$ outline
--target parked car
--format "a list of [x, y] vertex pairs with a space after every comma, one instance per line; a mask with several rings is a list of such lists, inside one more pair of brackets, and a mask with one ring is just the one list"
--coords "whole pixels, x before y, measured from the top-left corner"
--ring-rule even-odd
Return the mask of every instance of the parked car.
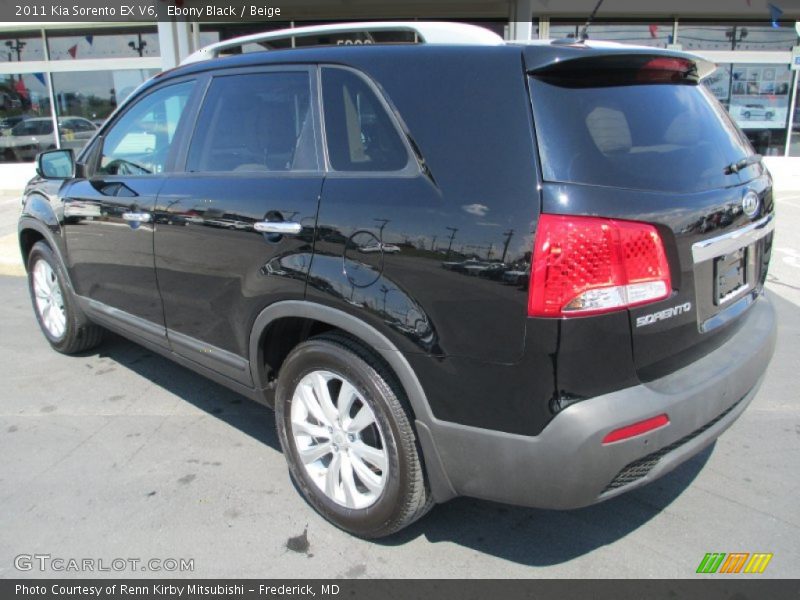
[[[45, 338], [59, 353], [83, 353], [97, 346], [107, 328], [274, 409], [278, 435], [296, 488], [319, 513], [341, 528], [365, 538], [390, 535], [421, 517], [435, 504], [462, 495], [533, 507], [568, 509], [597, 503], [652, 482], [710, 444], [740, 416], [756, 393], [775, 346], [776, 317], [764, 290], [775, 225], [772, 180], [746, 139], [699, 83], [715, 66], [700, 57], [673, 50], [584, 42], [507, 43], [484, 29], [466, 25], [419, 22], [317, 26], [264, 34], [263, 41], [316, 33], [398, 28], [415, 32], [421, 43], [271, 50], [216, 58], [238, 40], [217, 43], [139, 88], [75, 157], [70, 149], [44, 152], [26, 192], [18, 230], [35, 314]], [[502, 249], [503, 262], [516, 268], [502, 276], [505, 286], [457, 272], [491, 267], [486, 263], [450, 260], [453, 247]], [[359, 253], [358, 240], [402, 238], [445, 252], [395, 251], [389, 244]], [[200, 227], [221, 217], [252, 227]], [[730, 220], [712, 218], [729, 208]]]
[[25, 120], [27, 117], [23, 115], [16, 116], [12, 116], [0, 118], [0, 136], [8, 134], [10, 129], [19, 123]]
[[[12, 127], [7, 135], [0, 137], [0, 151], [6, 160], [23, 161], [33, 161], [38, 153], [44, 150], [56, 148], [55, 137], [53, 133], [53, 120], [48, 117], [37, 117], [23, 120]], [[64, 117], [59, 120], [59, 128], [62, 138], [60, 147], [67, 148], [80, 149], [93, 136], [97, 129], [91, 121], [78, 117]]]

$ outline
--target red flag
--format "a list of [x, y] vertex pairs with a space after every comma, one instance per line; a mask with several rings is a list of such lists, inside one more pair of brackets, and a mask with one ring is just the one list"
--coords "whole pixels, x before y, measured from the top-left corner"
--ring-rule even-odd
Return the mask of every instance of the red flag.
[[28, 91], [23, 80], [19, 79], [14, 83], [14, 88], [18, 95], [22, 97], [27, 98], [28, 94]]
[[77, 50], [77, 45], [78, 44], [74, 45], [68, 49], [68, 52], [74, 60], [76, 58]]
[[649, 31], [652, 39], [657, 37], [658, 29], [658, 25], [652, 24], [650, 25], [649, 26]]

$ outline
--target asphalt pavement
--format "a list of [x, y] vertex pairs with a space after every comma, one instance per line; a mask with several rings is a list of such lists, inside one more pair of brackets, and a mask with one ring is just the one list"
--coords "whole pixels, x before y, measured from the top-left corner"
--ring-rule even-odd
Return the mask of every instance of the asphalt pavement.
[[[545, 577], [552, 578], [607, 577], [690, 578], [707, 552], [766, 552], [774, 555], [762, 577], [800, 577], [800, 400], [800, 193], [783, 195], [778, 203], [779, 221], [768, 287], [779, 317], [778, 347], [761, 391], [741, 418], [710, 448], [656, 483], [599, 505], [567, 512], [525, 509], [461, 498], [440, 506], [410, 528], [386, 540], [371, 542], [352, 538], [318, 517], [293, 488], [277, 441], [273, 413], [120, 337], [111, 336], [99, 349], [73, 358], [53, 353], [36, 327], [23, 277], [0, 276], [0, 379], [2, 386], [0, 410], [0, 577], [82, 576], [80, 572], [17, 570], [15, 557], [44, 553], [52, 558], [102, 561], [107, 567], [115, 559], [193, 560], [193, 570], [170, 572], [169, 576], [286, 578], [421, 577]], [[0, 242], [13, 233], [13, 202], [0, 199]], [[160, 575], [137, 567], [84, 575], [137, 577]], [[0, 265], [14, 263], [0, 248]]]

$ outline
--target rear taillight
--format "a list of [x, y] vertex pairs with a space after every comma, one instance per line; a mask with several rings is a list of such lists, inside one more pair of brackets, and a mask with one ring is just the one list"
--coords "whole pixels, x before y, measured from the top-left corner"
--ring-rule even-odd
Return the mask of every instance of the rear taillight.
[[581, 316], [611, 311], [664, 299], [671, 294], [671, 281], [663, 241], [654, 226], [645, 223], [590, 217], [567, 216], [542, 214], [537, 227], [532, 263], [528, 305], [528, 316], [553, 317]]

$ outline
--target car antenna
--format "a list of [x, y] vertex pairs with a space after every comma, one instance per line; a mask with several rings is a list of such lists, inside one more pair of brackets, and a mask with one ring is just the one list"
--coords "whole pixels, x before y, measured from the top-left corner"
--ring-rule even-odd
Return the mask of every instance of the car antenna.
[[598, 11], [604, 0], [598, 0], [593, 10], [589, 16], [586, 22], [580, 31], [577, 41], [579, 43], [583, 43], [588, 37], [588, 30]]

